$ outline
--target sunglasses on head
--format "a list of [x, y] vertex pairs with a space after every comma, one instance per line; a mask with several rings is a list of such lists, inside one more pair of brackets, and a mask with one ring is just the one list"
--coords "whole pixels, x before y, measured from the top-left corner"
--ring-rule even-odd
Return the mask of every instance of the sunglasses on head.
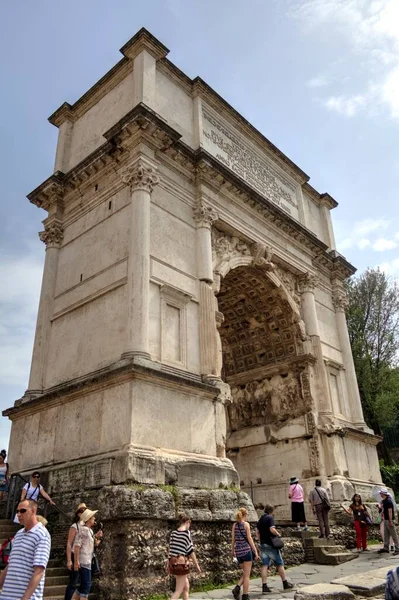
[[20, 508], [22, 509], [17, 509], [16, 511], [17, 515], [19, 513], [23, 514], [27, 512], [28, 509], [24, 508]]

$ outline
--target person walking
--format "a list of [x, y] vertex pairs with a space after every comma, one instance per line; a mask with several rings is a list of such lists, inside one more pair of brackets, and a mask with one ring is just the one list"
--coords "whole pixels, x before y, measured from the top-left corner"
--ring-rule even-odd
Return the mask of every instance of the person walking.
[[236, 600], [240, 597], [241, 585], [243, 588], [242, 600], [249, 600], [249, 582], [253, 559], [258, 560], [259, 558], [258, 552], [252, 537], [249, 523], [246, 521], [248, 514], [247, 508], [243, 507], [237, 511], [235, 518], [236, 520], [232, 527], [232, 553], [233, 559], [236, 559], [242, 570], [242, 574], [237, 584], [231, 592]]
[[37, 503], [31, 500], [24, 500], [19, 503], [16, 513], [20, 523], [23, 527], [15, 534], [7, 567], [0, 573], [0, 586], [2, 590], [0, 594], [0, 600], [43, 600], [43, 593], [46, 567], [49, 559], [51, 543], [50, 535], [45, 527], [37, 521]]
[[316, 478], [315, 487], [309, 494], [309, 500], [312, 510], [318, 521], [320, 533], [319, 538], [325, 538], [330, 536], [329, 513], [331, 506], [326, 489], [321, 486], [321, 480]]
[[71, 600], [79, 584], [79, 572], [74, 570], [74, 547], [77, 535], [84, 524], [81, 520], [81, 516], [87, 508], [86, 503], [80, 503], [75, 512], [72, 524], [69, 530], [66, 549], [67, 561], [67, 567], [69, 571], [69, 580], [65, 591], [64, 600]]
[[31, 476], [30, 481], [24, 485], [21, 494], [21, 501], [26, 499], [35, 501], [36, 503], [39, 501], [39, 497], [42, 496], [46, 500], [52, 505], [55, 504], [39, 482], [40, 478], [40, 474], [38, 471], [34, 471]]
[[361, 496], [355, 493], [351, 500], [351, 504], [348, 509], [342, 505], [341, 506], [346, 513], [353, 516], [353, 521], [356, 534], [356, 549], [359, 551], [368, 551], [367, 542], [368, 522], [370, 519], [368, 511], [365, 505], [363, 504]]
[[2, 449], [0, 453], [0, 502], [4, 500], [5, 492], [8, 492], [9, 486], [9, 466], [6, 460], [7, 454], [6, 450]]
[[392, 499], [387, 489], [384, 488], [380, 490], [380, 495], [382, 499], [383, 520], [384, 526], [384, 546], [377, 553], [389, 553], [389, 541], [391, 537], [394, 544], [394, 555], [399, 555], [399, 541], [394, 522], [395, 517], [394, 506]]
[[291, 589], [295, 586], [287, 580], [284, 566], [284, 562], [279, 549], [273, 547], [273, 543], [272, 538], [277, 538], [281, 537], [275, 526], [274, 515], [274, 507], [270, 505], [265, 505], [264, 513], [257, 523], [257, 533], [260, 544], [262, 565], [261, 569], [262, 587], [262, 595], [272, 591], [267, 584], [268, 570], [271, 564], [275, 565], [282, 581], [284, 590]]
[[297, 477], [291, 477], [290, 480], [289, 498], [291, 501], [291, 507], [292, 521], [296, 523], [296, 527], [297, 531], [301, 531], [301, 524], [305, 525], [304, 526], [304, 530], [307, 532], [308, 528], [305, 515], [304, 504], [304, 494], [302, 486], [300, 485]]
[[98, 511], [93, 511], [87, 508], [80, 516], [81, 521], [83, 525], [79, 530], [74, 542], [74, 568], [75, 572], [79, 572], [80, 582], [78, 589], [73, 596], [74, 600], [81, 598], [87, 598], [91, 588], [91, 578], [92, 561], [95, 549], [99, 544], [103, 534], [101, 529], [95, 537], [92, 528], [95, 524], [95, 516]]
[[[190, 558], [194, 562], [197, 572], [201, 574], [201, 570], [195, 554], [190, 532], [191, 520], [189, 516], [185, 514], [180, 514], [178, 517], [178, 528], [171, 533], [169, 546], [167, 566], [167, 572], [171, 574], [171, 570], [170, 559], [173, 557], [187, 557], [187, 562]], [[175, 575], [176, 583], [175, 590], [170, 599], [178, 599], [182, 595], [183, 600], [188, 600], [189, 596], [189, 582], [187, 574], [180, 575]]]

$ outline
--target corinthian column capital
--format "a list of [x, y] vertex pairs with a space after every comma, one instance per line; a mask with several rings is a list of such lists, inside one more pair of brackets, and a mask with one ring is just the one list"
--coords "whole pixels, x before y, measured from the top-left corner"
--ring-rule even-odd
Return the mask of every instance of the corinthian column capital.
[[38, 234], [41, 241], [45, 243], [46, 247], [59, 247], [62, 241], [63, 237], [64, 229], [60, 223], [53, 223], [45, 226], [45, 230]]
[[124, 168], [120, 173], [123, 183], [130, 186], [131, 191], [141, 190], [146, 191], [151, 194], [155, 185], [159, 184], [159, 178], [154, 167], [149, 164], [141, 158]]
[[338, 288], [333, 291], [332, 297], [333, 305], [337, 313], [338, 312], [345, 312], [348, 306], [349, 302], [347, 295], [344, 289], [340, 288]]
[[211, 207], [204, 204], [201, 202], [195, 206], [193, 211], [194, 213], [194, 220], [199, 227], [205, 227], [210, 228], [214, 222], [218, 220], [219, 217], [216, 211]]
[[318, 283], [318, 279], [316, 275], [310, 272], [306, 272], [300, 276], [298, 280], [300, 292], [303, 293], [310, 292], [314, 292], [315, 287], [317, 287]]

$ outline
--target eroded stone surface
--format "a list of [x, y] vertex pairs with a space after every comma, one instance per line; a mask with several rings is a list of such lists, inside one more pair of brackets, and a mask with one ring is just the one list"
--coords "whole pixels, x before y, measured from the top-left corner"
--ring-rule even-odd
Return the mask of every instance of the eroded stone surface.
[[294, 596], [295, 600], [353, 600], [355, 597], [352, 591], [344, 585], [335, 585], [324, 583], [320, 583], [303, 587], [297, 590]]

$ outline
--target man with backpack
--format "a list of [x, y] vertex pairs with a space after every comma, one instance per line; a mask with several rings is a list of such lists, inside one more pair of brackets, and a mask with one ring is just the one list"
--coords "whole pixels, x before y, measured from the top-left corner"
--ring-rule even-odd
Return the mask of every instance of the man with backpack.
[[317, 517], [320, 531], [320, 538], [325, 538], [330, 536], [329, 513], [331, 506], [326, 489], [321, 486], [321, 480], [316, 478], [315, 487], [309, 494], [309, 499], [314, 515]]

